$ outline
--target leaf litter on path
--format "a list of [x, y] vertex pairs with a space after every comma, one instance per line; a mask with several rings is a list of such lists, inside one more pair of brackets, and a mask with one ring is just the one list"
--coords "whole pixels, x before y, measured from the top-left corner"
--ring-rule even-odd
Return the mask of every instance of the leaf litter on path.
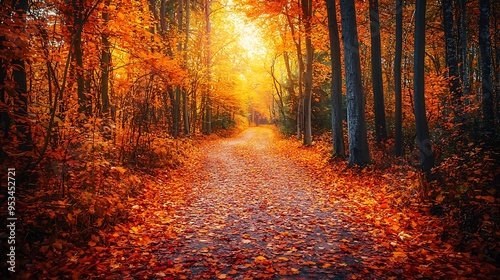
[[453, 252], [453, 245], [441, 240], [441, 225], [439, 219], [420, 212], [408, 211], [392, 207], [393, 198], [383, 192], [383, 184], [399, 184], [403, 187], [411, 182], [391, 174], [383, 174], [375, 170], [357, 170], [345, 169], [343, 173], [333, 172], [328, 163], [311, 150], [302, 148], [290, 141], [279, 139], [271, 128], [255, 127], [247, 130], [235, 138], [211, 141], [202, 145], [200, 159], [188, 167], [174, 172], [164, 184], [149, 187], [142, 195], [144, 199], [130, 210], [132, 217], [128, 223], [115, 226], [113, 232], [101, 232], [98, 244], [94, 242], [85, 250], [75, 250], [66, 256], [65, 275], [75, 278], [116, 279], [404, 279], [434, 278], [457, 279], [475, 279], [494, 278], [498, 271], [494, 266], [482, 263], [469, 254]]

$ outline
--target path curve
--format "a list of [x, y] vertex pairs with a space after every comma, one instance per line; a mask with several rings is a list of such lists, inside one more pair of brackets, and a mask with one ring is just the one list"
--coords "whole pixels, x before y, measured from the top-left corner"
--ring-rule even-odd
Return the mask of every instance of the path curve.
[[[234, 139], [218, 141], [203, 147], [205, 158], [199, 173], [203, 179], [193, 184], [192, 188], [195, 199], [185, 208], [181, 208], [177, 215], [182, 216], [183, 224], [189, 225], [175, 242], [175, 254], [171, 258], [173, 263], [183, 264], [183, 269], [177, 270], [188, 278], [273, 278], [344, 279], [347, 274], [355, 275], [361, 273], [365, 268], [362, 264], [369, 256], [373, 243], [369, 236], [354, 232], [344, 223], [351, 218], [335, 210], [321, 184], [305, 169], [296, 165], [291, 159], [274, 149], [275, 132], [269, 128], [255, 127], [247, 130]], [[359, 256], [344, 252], [350, 251], [345, 243], [349, 241], [349, 246], [359, 246]], [[367, 275], [376, 276], [376, 271], [369, 271]], [[385, 252], [376, 252], [379, 257]]]
[[[381, 184], [380, 180], [347, 173], [321, 174], [316, 172], [328, 172], [327, 168], [307, 166], [302, 160], [314, 155], [307, 149], [299, 150], [288, 141], [277, 139], [277, 132], [268, 127], [253, 127], [234, 138], [203, 142], [199, 159], [190, 161], [185, 167], [168, 174], [168, 178], [155, 178], [159, 183], [141, 194], [142, 200], [133, 199], [137, 204], [132, 207], [130, 223], [115, 226], [113, 232], [101, 234], [105, 247], [91, 247], [89, 256], [81, 251], [79, 258], [72, 256], [65, 268], [84, 267], [73, 274], [72, 278], [115, 279], [488, 279], [494, 279], [495, 268], [474, 260], [469, 255], [454, 252], [451, 245], [443, 242], [433, 225], [440, 224], [435, 220], [418, 220], [416, 214], [404, 220], [409, 226], [398, 225], [396, 217], [401, 215], [395, 210], [385, 213], [380, 205], [366, 194], [358, 192], [359, 196], [349, 196], [350, 188], [369, 189], [362, 184]], [[312, 158], [310, 162], [318, 162], [319, 158]]]

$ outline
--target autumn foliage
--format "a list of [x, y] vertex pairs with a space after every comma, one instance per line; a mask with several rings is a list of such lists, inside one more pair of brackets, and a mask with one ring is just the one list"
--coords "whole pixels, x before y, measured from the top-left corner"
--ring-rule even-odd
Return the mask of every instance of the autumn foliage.
[[[17, 263], [20, 278], [149, 278], [247, 278], [363, 276], [370, 278], [494, 278], [498, 271], [499, 244], [498, 139], [500, 60], [500, 7], [498, 1], [427, 1], [425, 13], [425, 47], [423, 81], [415, 79], [415, 3], [405, 0], [399, 9], [393, 1], [353, 1], [358, 44], [361, 90], [355, 92], [361, 100], [367, 156], [363, 162], [345, 161], [355, 153], [335, 154], [331, 139], [341, 139], [344, 148], [357, 141], [352, 136], [352, 97], [346, 75], [345, 42], [341, 41], [339, 65], [332, 65], [327, 3], [336, 13], [339, 36], [343, 32], [341, 6], [352, 1], [287, 0], [269, 1], [247, 0], [65, 0], [13, 0], [0, 3], [0, 109], [2, 184], [2, 214], [9, 194], [3, 191], [10, 167], [16, 169]], [[424, 82], [425, 119], [429, 138], [419, 142], [415, 83]], [[401, 103], [396, 102], [396, 16], [402, 16], [401, 65]], [[340, 71], [340, 102], [332, 104], [332, 73]], [[382, 96], [373, 86], [373, 60], [380, 61]], [[343, 134], [332, 137], [332, 109], [338, 110]], [[381, 41], [381, 54], [372, 51], [374, 37]], [[433, 166], [422, 166], [422, 153], [432, 159]], [[336, 252], [321, 256], [322, 247]], [[445, 26], [446, 16], [454, 22]], [[7, 247], [1, 234], [2, 250]]]

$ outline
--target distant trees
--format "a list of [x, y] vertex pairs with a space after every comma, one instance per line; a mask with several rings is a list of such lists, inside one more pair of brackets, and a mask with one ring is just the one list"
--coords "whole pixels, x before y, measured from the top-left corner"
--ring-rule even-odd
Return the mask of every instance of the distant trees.
[[[279, 0], [275, 1], [233, 0], [250, 18], [261, 23], [265, 50], [261, 57], [242, 57], [237, 37], [241, 36], [229, 11], [233, 8], [224, 1], [157, 0], [139, 1], [106, 0], [94, 2], [75, 0], [34, 1], [28, 6], [26, 0], [1, 2], [2, 16], [0, 42], [2, 46], [0, 76], [0, 123], [7, 147], [32, 151], [38, 159], [62, 149], [72, 139], [96, 139], [90, 136], [102, 123], [109, 122], [113, 128], [103, 141], [116, 141], [118, 162], [140, 162], [145, 145], [151, 152], [161, 137], [177, 138], [202, 132], [207, 134], [234, 123], [238, 115], [254, 114], [257, 107], [260, 117], [268, 114], [284, 133], [296, 134], [304, 145], [312, 145], [314, 134], [332, 130], [332, 154], [341, 157], [347, 155], [343, 133], [347, 127], [349, 163], [363, 165], [370, 161], [368, 142], [373, 140], [379, 143], [373, 151], [384, 150], [394, 137], [395, 154], [401, 156], [406, 148], [408, 158], [424, 153], [421, 164], [427, 172], [432, 168], [431, 138], [438, 145], [449, 145], [449, 136], [479, 125], [487, 135], [494, 135], [498, 113], [498, 94], [500, 57], [498, 32], [491, 32], [499, 21], [497, 1], [444, 0], [423, 10], [421, 1], [412, 2], [379, 0], [359, 1], [343, 1]], [[427, 24], [434, 32], [422, 32], [422, 12], [428, 19]], [[339, 37], [340, 27], [343, 33], [343, 42]], [[461, 118], [449, 118], [453, 112]], [[342, 95], [344, 78], [346, 95]]]

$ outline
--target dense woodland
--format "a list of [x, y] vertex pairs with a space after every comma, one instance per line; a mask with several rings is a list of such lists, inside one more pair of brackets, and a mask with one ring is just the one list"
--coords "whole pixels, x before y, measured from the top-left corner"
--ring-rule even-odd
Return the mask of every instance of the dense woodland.
[[[92, 247], [96, 233], [114, 226], [127, 218], [129, 201], [149, 187], [158, 175], [184, 167], [197, 153], [201, 143], [241, 131], [250, 125], [273, 124], [284, 137], [303, 143], [304, 149], [315, 149], [331, 164], [348, 164], [338, 172], [382, 172], [391, 177], [397, 165], [411, 171], [416, 183], [411, 186], [411, 204], [427, 209], [431, 215], [447, 217], [459, 250], [479, 256], [482, 261], [498, 265], [499, 242], [498, 233], [499, 212], [498, 174], [500, 65], [500, 2], [485, 0], [365, 0], [284, 0], [270, 1], [248, 0], [13, 0], [0, 3], [0, 107], [2, 186], [7, 182], [7, 167], [16, 169], [16, 208], [23, 221], [18, 228], [19, 254], [27, 256], [60, 249], [60, 239]], [[2, 188], [2, 209], [7, 203], [7, 192]]]

